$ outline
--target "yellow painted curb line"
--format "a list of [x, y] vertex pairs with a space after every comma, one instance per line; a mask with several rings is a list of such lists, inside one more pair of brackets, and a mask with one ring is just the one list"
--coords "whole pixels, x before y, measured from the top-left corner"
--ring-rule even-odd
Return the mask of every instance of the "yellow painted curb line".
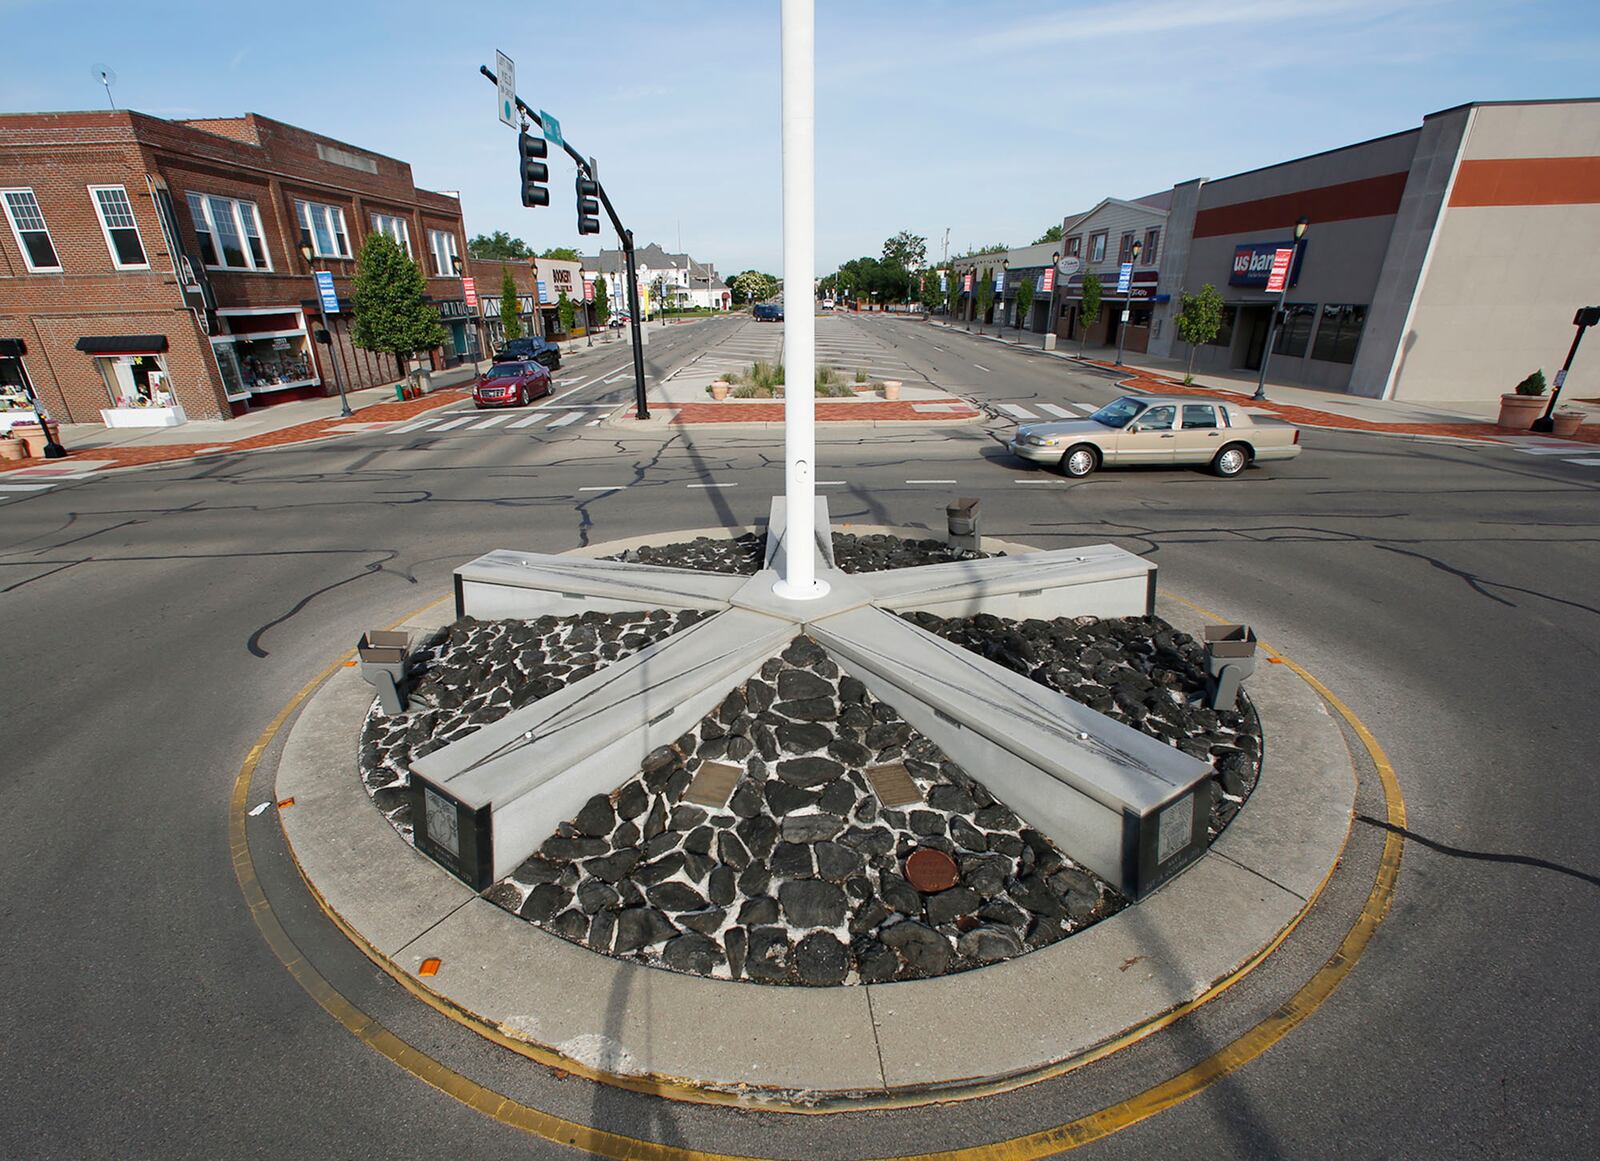
[[[616, 1161], [774, 1161], [756, 1156], [713, 1153], [666, 1145], [585, 1126], [506, 1098], [411, 1047], [339, 993], [303, 956], [278, 921], [256, 878], [244, 825], [250, 785], [263, 753], [293, 712], [345, 663], [346, 654], [333, 662], [297, 692], [269, 724], [247, 755], [233, 789], [228, 834], [236, 876], [253, 917], [270, 947], [310, 996], [359, 1040], [417, 1078], [485, 1115], [538, 1137]], [[1390, 829], [1386, 836], [1376, 876], [1363, 909], [1333, 954], [1311, 979], [1269, 1016], [1213, 1054], [1158, 1085], [1098, 1111], [1054, 1127], [1002, 1141], [938, 1152], [896, 1155], [879, 1161], [1031, 1161], [1102, 1139], [1178, 1105], [1263, 1054], [1318, 1009], [1351, 972], [1389, 910], [1397, 884], [1403, 849], [1402, 834]], [[1407, 821], [1403, 795], [1388, 755], [1358, 716], [1305, 668], [1262, 643], [1262, 650], [1290, 668], [1345, 719], [1372, 759], [1384, 796], [1388, 823], [1402, 829]], [[1244, 966], [1193, 1001], [1081, 1058], [1052, 1069], [1057, 1074], [1104, 1056], [1172, 1022], [1243, 977], [1278, 947], [1321, 893], [1321, 885], [1299, 918]], [[377, 962], [430, 1005], [457, 1019], [456, 1011], [379, 956]], [[634, 1079], [591, 1073], [558, 1057], [549, 1064], [605, 1084]], [[628, 1087], [660, 1096], [679, 1084], [640, 1078]], [[1042, 1072], [1010, 1085], [981, 1086], [969, 1096], [1046, 1078]], [[937, 1093], [890, 1108], [954, 1099], [955, 1094]], [[538, 1059], [531, 1045], [492, 1038]], [[1174, 598], [1214, 620], [1222, 619], [1197, 604]], [[848, 1106], [860, 1110], [886, 1107], [861, 1100]], [[327, 912], [345, 934], [353, 934], [332, 912]], [[374, 952], [358, 940], [370, 958]]]

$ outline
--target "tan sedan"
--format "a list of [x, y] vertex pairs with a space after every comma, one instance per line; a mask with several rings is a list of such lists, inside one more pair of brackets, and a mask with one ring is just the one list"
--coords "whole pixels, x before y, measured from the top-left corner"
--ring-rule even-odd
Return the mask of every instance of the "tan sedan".
[[1292, 459], [1300, 453], [1299, 430], [1290, 424], [1274, 422], [1259, 425], [1238, 403], [1192, 397], [1192, 396], [1122, 396], [1086, 418], [1020, 426], [1007, 446], [1013, 454], [1031, 462], [1059, 466], [1064, 475], [1082, 479], [1101, 466], [1152, 465], [1207, 465], [1218, 477], [1235, 477], [1253, 463]]

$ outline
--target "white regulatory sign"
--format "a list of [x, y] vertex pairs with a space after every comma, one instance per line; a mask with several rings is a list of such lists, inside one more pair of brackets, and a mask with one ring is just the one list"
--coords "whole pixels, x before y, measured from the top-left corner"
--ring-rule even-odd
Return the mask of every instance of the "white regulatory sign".
[[516, 116], [517, 112], [516, 103], [515, 68], [513, 61], [500, 51], [496, 50], [496, 63], [498, 110], [499, 119], [508, 126], [515, 128], [517, 124]]

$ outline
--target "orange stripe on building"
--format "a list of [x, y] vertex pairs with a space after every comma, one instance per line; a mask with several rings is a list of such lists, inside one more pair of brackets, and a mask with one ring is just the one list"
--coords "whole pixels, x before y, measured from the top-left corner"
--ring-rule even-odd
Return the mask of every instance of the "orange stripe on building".
[[1600, 204], [1600, 157], [1594, 156], [1466, 160], [1460, 164], [1449, 203], [1451, 207], [1565, 205]]
[[[1193, 236], [1199, 238], [1275, 230], [1286, 231], [1303, 215], [1320, 224], [1330, 222], [1397, 214], [1408, 176], [1404, 171], [1388, 174], [1253, 200], [1203, 208], [1197, 213]], [[1207, 192], [1203, 189], [1201, 197], [1203, 202]]]

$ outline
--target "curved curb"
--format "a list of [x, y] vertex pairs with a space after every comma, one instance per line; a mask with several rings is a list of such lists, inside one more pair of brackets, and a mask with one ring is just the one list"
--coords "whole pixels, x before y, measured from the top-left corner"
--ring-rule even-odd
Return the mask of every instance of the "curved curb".
[[[782, 988], [688, 976], [605, 957], [567, 943], [484, 901], [404, 843], [375, 809], [350, 769], [351, 744], [371, 695], [355, 674], [334, 670], [296, 721], [279, 763], [277, 797], [296, 800], [280, 817], [292, 856], [323, 909], [376, 962], [427, 1002], [526, 1056], [593, 1079], [678, 1098], [810, 1112], [849, 1100], [851, 1109], [979, 1095], [1032, 1082], [1100, 1058], [1165, 1026], [1232, 985], [1275, 949], [1310, 907], [1343, 852], [1353, 808], [1356, 776], [1340, 731], [1315, 693], [1284, 666], [1268, 665], [1250, 682], [1270, 743], [1264, 775], [1250, 803], [1201, 861], [1143, 903], [1060, 943], [1003, 964], [933, 980], [824, 989]], [[1195, 627], [1194, 609], [1167, 603], [1162, 612], [1181, 627]], [[413, 974], [428, 957], [444, 961], [428, 985]], [[602, 555], [625, 546], [622, 542], [579, 549], [582, 555]], [[1226, 930], [1211, 922], [1220, 904], [1232, 908]], [[664, 543], [697, 535], [679, 530], [646, 539]], [[1027, 546], [989, 542], [988, 547], [1030, 552]]]

